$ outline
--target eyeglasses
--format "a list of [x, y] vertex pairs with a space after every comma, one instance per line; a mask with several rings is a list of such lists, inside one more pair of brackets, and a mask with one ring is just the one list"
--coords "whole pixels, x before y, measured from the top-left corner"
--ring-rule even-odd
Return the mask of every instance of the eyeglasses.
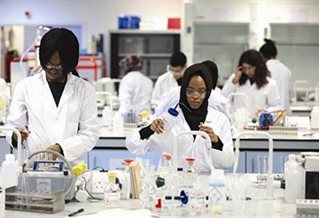
[[53, 65], [50, 63], [49, 63], [45, 65], [45, 68], [48, 70], [54, 70], [52, 69], [60, 71], [64, 68], [63, 67], [62, 65]]
[[183, 74], [185, 70], [185, 68], [184, 68], [180, 70], [173, 69], [172, 66], [168, 65], [167, 66], [167, 71], [170, 72], [174, 73], [175, 74]]
[[186, 88], [186, 96], [189, 97], [195, 97], [195, 93], [197, 97], [198, 96], [203, 99], [206, 97], [207, 91], [205, 90], [198, 90], [198, 91], [191, 88]]

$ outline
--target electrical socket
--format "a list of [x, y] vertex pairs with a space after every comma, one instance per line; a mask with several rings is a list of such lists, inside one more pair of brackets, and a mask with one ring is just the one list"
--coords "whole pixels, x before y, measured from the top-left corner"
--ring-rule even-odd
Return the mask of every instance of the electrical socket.
[[91, 184], [91, 188], [90, 190], [92, 194], [103, 194], [104, 192], [104, 190], [108, 182], [107, 172], [93, 171], [92, 172]]

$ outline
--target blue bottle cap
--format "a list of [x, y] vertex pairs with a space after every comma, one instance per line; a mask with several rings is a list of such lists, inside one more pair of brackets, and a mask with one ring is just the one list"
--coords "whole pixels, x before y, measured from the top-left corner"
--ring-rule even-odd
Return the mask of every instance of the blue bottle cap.
[[180, 197], [182, 205], [183, 204], [187, 204], [188, 202], [188, 196], [184, 190], [183, 189], [180, 193]]
[[172, 108], [169, 108], [168, 111], [169, 114], [173, 116], [177, 117], [179, 113], [176, 109]]

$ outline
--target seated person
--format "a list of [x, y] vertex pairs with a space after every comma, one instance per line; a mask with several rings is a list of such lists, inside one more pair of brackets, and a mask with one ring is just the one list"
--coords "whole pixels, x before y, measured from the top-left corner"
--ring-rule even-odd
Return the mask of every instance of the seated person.
[[[211, 149], [208, 154], [206, 141], [201, 136], [192, 137], [191, 135], [179, 137], [177, 141], [177, 145], [178, 166], [186, 167], [186, 163], [185, 158], [195, 156], [196, 160], [194, 166], [198, 172], [210, 172], [210, 163], [216, 168], [227, 168], [232, 166], [234, 161], [234, 157], [230, 123], [228, 118], [222, 113], [208, 107], [208, 100], [210, 96], [213, 85], [208, 68], [203, 64], [195, 64], [186, 69], [183, 80], [180, 92], [179, 108], [176, 108], [178, 114], [175, 121], [171, 123], [172, 127], [170, 131], [166, 131], [163, 119], [160, 119], [161, 115], [153, 121], [150, 125], [140, 129], [135, 129], [126, 139], [126, 147], [133, 153], [139, 155], [143, 154], [148, 150], [156, 150], [173, 154], [174, 142], [178, 133], [185, 131], [197, 130], [206, 132], [209, 136], [211, 141]], [[160, 136], [165, 132], [165, 137]], [[207, 159], [208, 155], [211, 159]]]

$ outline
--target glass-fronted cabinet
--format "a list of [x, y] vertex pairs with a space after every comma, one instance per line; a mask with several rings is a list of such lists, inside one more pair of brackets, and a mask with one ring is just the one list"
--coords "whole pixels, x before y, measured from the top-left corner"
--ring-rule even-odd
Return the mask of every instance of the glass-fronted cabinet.
[[219, 83], [223, 84], [222, 83], [230, 76], [238, 62], [239, 57], [244, 50], [248, 49], [248, 43], [249, 23], [221, 23], [205, 22], [201, 23], [196, 21], [194, 24], [194, 59], [195, 63], [200, 62], [207, 60], [211, 60], [215, 61], [218, 66], [219, 70]]
[[315, 87], [319, 80], [319, 24], [311, 24], [293, 23], [289, 24], [285, 23], [274, 23], [270, 25], [271, 29], [271, 37], [276, 43], [278, 50], [278, 58], [286, 65], [290, 68], [294, 81], [307, 81], [307, 87]]
[[144, 62], [143, 68], [142, 72], [153, 80], [157, 80], [158, 76], [166, 72], [166, 67], [169, 63], [169, 60], [172, 54], [180, 50], [180, 33], [177, 31], [155, 31], [126, 30], [122, 31], [115, 31], [110, 33], [110, 37], [111, 43], [110, 47], [111, 49], [110, 61], [111, 65], [111, 78], [120, 78], [124, 76], [120, 71], [118, 63], [123, 58], [129, 55], [137, 55], [143, 58]]

